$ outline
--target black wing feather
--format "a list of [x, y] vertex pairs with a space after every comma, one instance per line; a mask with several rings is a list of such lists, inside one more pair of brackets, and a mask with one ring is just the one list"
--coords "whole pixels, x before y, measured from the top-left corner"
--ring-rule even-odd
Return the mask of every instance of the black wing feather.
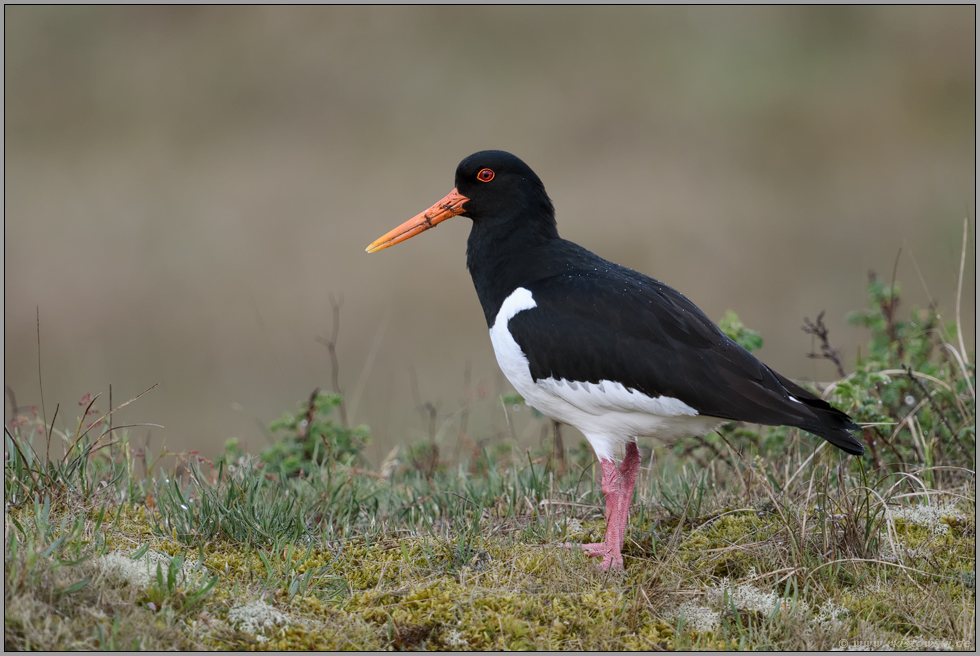
[[775, 372], [729, 338], [688, 299], [670, 287], [634, 271], [596, 258], [603, 265], [594, 272], [579, 270], [526, 283], [538, 306], [516, 314], [507, 327], [527, 357], [533, 379], [550, 377], [583, 382], [616, 381], [652, 397], [666, 396], [677, 398], [704, 415], [759, 424], [795, 426], [816, 434], [850, 454], [862, 455], [864, 446], [847, 431], [860, 428], [844, 413]]

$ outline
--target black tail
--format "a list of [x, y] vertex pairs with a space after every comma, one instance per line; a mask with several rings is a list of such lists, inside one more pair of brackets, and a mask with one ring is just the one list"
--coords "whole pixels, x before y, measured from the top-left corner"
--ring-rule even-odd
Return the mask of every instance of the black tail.
[[817, 435], [849, 454], [859, 456], [864, 454], [864, 445], [848, 431], [862, 430], [847, 414], [808, 392], [796, 384], [773, 371], [779, 382], [810, 412], [802, 413], [798, 421], [790, 424]]
[[848, 431], [853, 430], [860, 430], [859, 426], [853, 422], [847, 414], [823, 402], [830, 410], [823, 412], [809, 403], [805, 404], [811, 407], [822, 425], [800, 425], [800, 427], [819, 436], [849, 454], [859, 456], [864, 453], [864, 445], [853, 435]]

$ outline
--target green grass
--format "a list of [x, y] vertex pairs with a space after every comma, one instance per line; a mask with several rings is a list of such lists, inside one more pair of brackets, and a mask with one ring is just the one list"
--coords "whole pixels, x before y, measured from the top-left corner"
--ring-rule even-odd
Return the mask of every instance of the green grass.
[[[563, 543], [600, 540], [604, 529], [597, 468], [585, 444], [574, 445], [562, 459], [546, 447], [532, 452], [501, 443], [458, 462], [442, 462], [435, 444], [405, 446], [375, 472], [360, 456], [370, 432], [334, 421], [339, 397], [317, 393], [273, 425], [281, 440], [260, 455], [249, 455], [232, 442], [214, 463], [195, 453], [147, 454], [101, 416], [86, 427], [92, 403], [72, 430], [32, 417], [14, 417], [5, 434], [5, 648], [19, 649], [825, 649], [842, 645], [973, 649], [975, 636], [975, 354], [958, 352], [955, 325], [941, 325], [935, 310], [916, 311], [904, 322], [897, 318], [898, 290], [870, 281], [870, 309], [854, 317], [870, 331], [869, 346], [853, 372], [822, 392], [865, 425], [866, 456], [854, 459], [797, 430], [728, 424], [715, 434], [669, 447], [645, 448], [624, 551], [626, 572], [605, 573]], [[761, 339], [731, 315], [726, 323], [745, 338]], [[61, 457], [49, 457], [50, 444], [60, 445]]]

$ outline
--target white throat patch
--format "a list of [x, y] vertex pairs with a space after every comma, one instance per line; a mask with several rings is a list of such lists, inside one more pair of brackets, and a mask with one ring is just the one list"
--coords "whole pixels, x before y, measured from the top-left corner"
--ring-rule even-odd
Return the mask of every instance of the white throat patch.
[[535, 308], [537, 305], [530, 291], [523, 287], [519, 287], [506, 298], [496, 316], [494, 325], [491, 331], [495, 330], [506, 330], [508, 321], [521, 311]]

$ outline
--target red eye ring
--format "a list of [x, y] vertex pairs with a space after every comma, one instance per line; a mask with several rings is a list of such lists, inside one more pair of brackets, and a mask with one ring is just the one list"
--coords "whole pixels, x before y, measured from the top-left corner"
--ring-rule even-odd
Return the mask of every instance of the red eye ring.
[[495, 176], [495, 172], [488, 168], [484, 168], [476, 175], [477, 179], [483, 182], [490, 182]]

